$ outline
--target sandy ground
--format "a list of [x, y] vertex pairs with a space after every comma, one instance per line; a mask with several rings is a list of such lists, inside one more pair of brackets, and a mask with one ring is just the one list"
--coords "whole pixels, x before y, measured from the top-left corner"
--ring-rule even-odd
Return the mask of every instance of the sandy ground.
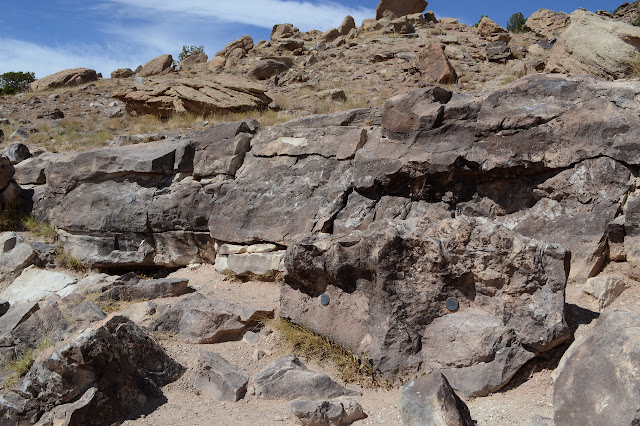
[[[250, 376], [284, 353], [274, 333], [263, 337], [254, 345], [243, 341], [206, 345], [187, 344], [171, 337], [159, 336], [160, 342], [175, 359], [187, 367], [187, 372], [177, 381], [162, 388], [166, 399], [147, 408], [147, 413], [139, 413], [123, 424], [128, 425], [297, 425], [290, 411], [288, 401], [263, 401], [250, 396], [236, 403], [219, 402], [191, 386], [194, 374], [193, 368], [199, 349], [215, 352], [234, 363]], [[495, 394], [466, 401], [477, 425], [517, 425], [530, 426], [552, 423], [540, 422], [540, 418], [553, 418], [553, 384], [551, 374], [567, 347], [567, 343], [526, 364], [508, 386]], [[210, 265], [204, 265], [196, 269], [184, 268], [171, 276], [190, 278], [190, 285], [208, 297], [221, 299], [253, 307], [277, 309], [279, 296], [279, 283], [225, 281], [223, 276], [216, 273]], [[349, 384], [349, 388], [360, 390], [364, 395], [355, 398], [362, 406], [368, 418], [355, 424], [362, 425], [401, 425], [398, 400], [399, 389], [366, 389]], [[574, 285], [567, 288], [567, 316], [577, 319], [570, 321], [572, 329], [578, 328], [578, 333], [584, 333], [591, 327], [596, 316], [594, 304], [587, 296], [583, 295], [579, 286]], [[640, 290], [634, 284], [613, 304], [622, 307], [639, 306]], [[337, 380], [336, 371], [329, 365], [318, 365], [308, 360], [302, 360], [312, 369], [324, 371]], [[254, 361], [252, 356], [255, 350], [263, 350], [268, 354], [259, 361]]]

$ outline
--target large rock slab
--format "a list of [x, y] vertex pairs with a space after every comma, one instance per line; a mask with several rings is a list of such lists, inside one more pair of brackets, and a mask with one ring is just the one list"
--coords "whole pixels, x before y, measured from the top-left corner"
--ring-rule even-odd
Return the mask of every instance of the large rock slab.
[[96, 71], [85, 68], [78, 68], [74, 69], [68, 69], [46, 76], [31, 83], [30, 87], [32, 91], [39, 91], [50, 90], [65, 86], [75, 86], [88, 83], [98, 79]]
[[633, 71], [633, 59], [639, 55], [638, 46], [640, 42], [640, 28], [580, 9], [570, 15], [570, 25], [560, 36], [552, 49], [545, 71], [572, 74], [588, 74], [607, 79], [618, 79], [630, 75]]
[[410, 426], [432, 425], [437, 426], [471, 426], [475, 424], [471, 418], [468, 407], [455, 393], [444, 376], [437, 371], [428, 375], [417, 378], [402, 386], [400, 390], [400, 408], [403, 425]]
[[148, 77], [160, 74], [171, 67], [173, 60], [172, 56], [168, 54], [164, 54], [149, 61], [143, 66], [139, 74], [142, 77]]
[[458, 77], [453, 67], [446, 56], [442, 47], [430, 43], [419, 55], [416, 64], [418, 68], [422, 71], [425, 77], [425, 82], [433, 84], [453, 84], [457, 83]]
[[180, 338], [190, 343], [207, 344], [223, 342], [233, 340], [240, 340], [245, 331], [258, 325], [259, 321], [273, 316], [273, 311], [254, 309], [215, 299], [208, 299], [197, 293], [186, 297], [160, 313], [150, 326], [149, 329], [177, 333]]
[[294, 355], [287, 355], [275, 360], [266, 367], [254, 375], [251, 380], [249, 393], [261, 399], [274, 400], [280, 400], [333, 398], [344, 395], [355, 395], [359, 393], [347, 389], [331, 379], [328, 375], [310, 370]]
[[40, 355], [29, 372], [16, 387], [18, 392], [3, 395], [5, 403], [0, 407], [3, 417], [15, 423], [24, 422], [56, 406], [73, 402], [80, 398], [91, 388], [97, 388], [96, 394], [86, 406], [91, 415], [84, 424], [97, 425], [120, 421], [133, 411], [140, 408], [151, 399], [161, 395], [159, 388], [177, 379], [185, 369], [167, 355], [163, 348], [146, 332], [124, 317], [112, 316], [72, 338], [48, 349]]
[[628, 311], [607, 309], [601, 314], [594, 327], [585, 338], [574, 343], [561, 363], [553, 391], [554, 419], [557, 425], [568, 425], [635, 424], [640, 406], [637, 396], [640, 392], [640, 355], [640, 315]]
[[167, 117], [176, 113], [181, 114], [189, 112], [200, 115], [226, 112], [243, 111], [267, 106], [272, 100], [265, 95], [266, 88], [259, 84], [246, 79], [229, 75], [218, 75], [205, 78], [194, 78], [182, 76], [172, 77], [156, 77], [145, 80], [144, 83], [115, 92], [113, 96], [125, 103], [128, 111], [133, 111], [144, 114], [152, 114]]
[[[564, 317], [564, 290], [568, 269], [569, 255], [563, 248], [534, 240], [482, 219], [463, 217], [436, 221], [426, 219], [386, 220], [375, 222], [366, 229], [341, 236], [311, 235], [288, 247], [285, 262], [287, 273], [281, 292], [281, 315], [331, 337], [357, 353], [364, 352], [371, 357], [374, 368], [385, 374], [398, 375], [422, 366], [427, 369], [450, 369], [460, 374], [482, 368], [484, 372], [480, 380], [472, 383], [462, 376], [456, 382], [451, 374], [452, 387], [471, 395], [484, 394], [505, 385], [517, 369], [537, 353], [550, 349], [568, 338], [568, 330]], [[459, 306], [450, 309], [445, 302], [453, 297]], [[330, 297], [326, 307], [318, 299], [323, 293]], [[504, 369], [505, 358], [509, 359], [509, 369]]]

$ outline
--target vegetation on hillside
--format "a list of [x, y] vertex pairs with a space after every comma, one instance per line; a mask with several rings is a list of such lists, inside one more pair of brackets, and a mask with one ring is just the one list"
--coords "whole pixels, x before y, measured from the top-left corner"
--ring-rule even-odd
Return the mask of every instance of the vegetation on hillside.
[[32, 72], [8, 72], [0, 75], [0, 96], [5, 95], [14, 95], [21, 91], [23, 87], [32, 82], [35, 81], [35, 74]]
[[511, 16], [507, 24], [507, 31], [514, 33], [520, 33], [525, 32], [524, 27], [526, 20], [521, 12], [517, 12]]

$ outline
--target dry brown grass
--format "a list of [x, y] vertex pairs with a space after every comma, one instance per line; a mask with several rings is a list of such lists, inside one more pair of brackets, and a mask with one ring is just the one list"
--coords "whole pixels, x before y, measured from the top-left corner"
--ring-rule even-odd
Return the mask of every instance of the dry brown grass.
[[379, 386], [372, 366], [369, 357], [364, 353], [357, 355], [327, 337], [319, 335], [308, 328], [292, 323], [281, 317], [264, 320], [263, 324], [276, 333], [280, 338], [280, 342], [284, 345], [286, 350], [294, 353], [300, 356], [320, 362], [332, 362], [337, 368], [341, 378], [346, 383], [356, 383], [366, 386], [375, 387]]

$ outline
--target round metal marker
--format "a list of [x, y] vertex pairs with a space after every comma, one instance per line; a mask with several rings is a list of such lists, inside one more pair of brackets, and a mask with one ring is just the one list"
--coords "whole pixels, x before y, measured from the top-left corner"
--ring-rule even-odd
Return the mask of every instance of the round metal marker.
[[325, 293], [320, 296], [320, 302], [322, 306], [328, 306], [330, 302], [330, 298], [328, 294]]
[[457, 299], [452, 297], [450, 298], [448, 298], [445, 303], [446, 305], [446, 307], [449, 311], [454, 312], [458, 310], [459, 308], [459, 303]]
[[125, 202], [129, 204], [133, 202], [133, 198], [131, 196], [127, 196], [125, 199]]

